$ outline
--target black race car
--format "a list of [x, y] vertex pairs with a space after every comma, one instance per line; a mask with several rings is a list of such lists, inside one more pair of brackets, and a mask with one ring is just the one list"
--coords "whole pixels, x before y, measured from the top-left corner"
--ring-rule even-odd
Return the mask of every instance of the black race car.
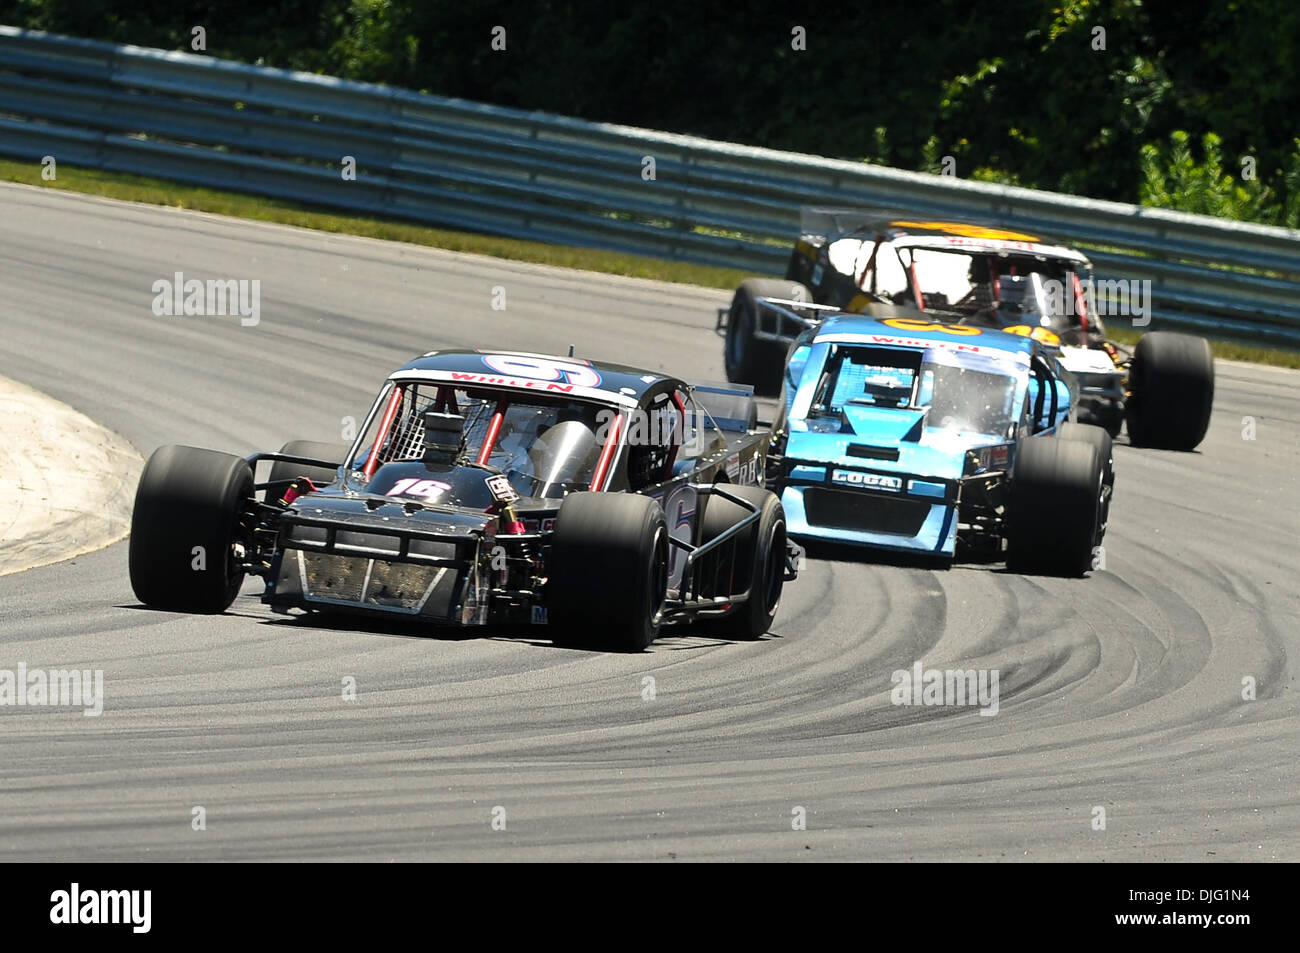
[[[752, 388], [690, 383], [662, 374], [578, 359], [515, 353], [458, 350], [429, 352], [390, 375], [351, 447], [298, 441], [246, 458], [192, 447], [166, 446], [153, 453], [141, 476], [133, 516], [129, 563], [132, 588], [145, 605], [189, 612], [224, 612], [249, 573], [265, 579], [264, 601], [274, 609], [398, 616], [444, 625], [545, 624], [556, 643], [635, 651], [651, 644], [663, 624], [698, 623], [720, 638], [756, 638], [769, 629], [785, 582], [795, 577], [799, 549], [786, 539], [786, 518], [776, 497], [762, 487], [771, 433], [758, 427]], [[266, 481], [253, 480], [258, 461], [271, 461]]]

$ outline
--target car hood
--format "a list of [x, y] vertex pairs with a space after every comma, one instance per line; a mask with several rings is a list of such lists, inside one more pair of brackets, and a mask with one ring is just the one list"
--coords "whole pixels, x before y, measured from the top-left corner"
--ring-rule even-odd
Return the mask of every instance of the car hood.
[[[344, 523], [357, 528], [372, 527], [379, 529], [398, 530], [408, 527], [418, 532], [445, 536], [468, 535], [481, 532], [498, 518], [480, 509], [420, 502], [409, 498], [397, 498], [371, 494], [345, 494], [327, 490], [298, 498], [290, 507], [291, 513], [309, 520], [326, 520]], [[515, 512], [521, 516], [541, 512], [554, 512], [559, 501], [521, 498], [514, 503]]]
[[828, 464], [875, 471], [959, 479], [964, 473], [967, 450], [1008, 441], [998, 436], [928, 428], [923, 428], [917, 441], [900, 440], [878, 430], [865, 434], [830, 434], [795, 432], [789, 435], [784, 456], [788, 463]]

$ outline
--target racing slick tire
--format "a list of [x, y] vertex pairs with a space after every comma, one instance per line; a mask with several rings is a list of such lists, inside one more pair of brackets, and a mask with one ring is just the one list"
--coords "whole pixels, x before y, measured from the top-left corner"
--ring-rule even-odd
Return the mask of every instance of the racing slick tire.
[[758, 305], [756, 299], [764, 297], [812, 301], [812, 293], [802, 284], [788, 280], [748, 279], [741, 283], [733, 298], [728, 318], [724, 350], [724, 360], [728, 381], [753, 384], [759, 396], [776, 396], [782, 384], [787, 345], [780, 342], [756, 340], [753, 335], [758, 326]]
[[546, 594], [548, 624], [556, 645], [632, 652], [646, 649], [656, 638], [667, 589], [669, 570], [669, 534], [661, 506], [649, 497], [624, 493], [574, 492], [565, 497], [558, 512], [552, 537]]
[[1129, 370], [1128, 386], [1130, 394], [1125, 407], [1126, 421], [1131, 442], [1136, 446], [1175, 450], [1190, 451], [1200, 444], [1208, 429], [1214, 395], [1214, 369], [1212, 352], [1206, 338], [1170, 332], [1153, 332], [1142, 337], [1137, 344]]
[[129, 573], [133, 590], [142, 603], [150, 607], [193, 613], [221, 613], [232, 604], [246, 575], [236, 568], [234, 545], [237, 541], [239, 515], [245, 503], [253, 498], [253, 472], [248, 463], [238, 456], [183, 446], [163, 446], [152, 454], [142, 473], [135, 498], [129, 547]]
[[1064, 422], [1057, 431], [1058, 438], [1065, 440], [1078, 440], [1096, 445], [1103, 464], [1103, 482], [1107, 491], [1104, 498], [1099, 520], [1100, 530], [1096, 544], [1100, 545], [1100, 536], [1107, 524], [1110, 503], [1113, 496], [1114, 474], [1113, 440], [1111, 434], [1102, 426], [1073, 422]]
[[[783, 507], [774, 493], [759, 487], [720, 484], [721, 489], [758, 507], [760, 518], [749, 530], [740, 534], [734, 545], [724, 543], [712, 557], [705, 555], [702, 577], [708, 596], [739, 595], [751, 589], [749, 598], [735, 607], [730, 614], [701, 623], [700, 633], [731, 640], [757, 640], [770, 629], [778, 609], [784, 583], [786, 548], [786, 522]], [[700, 545], [717, 537], [750, 514], [748, 510], [712, 492], [705, 503], [701, 521]]]
[[[335, 482], [338, 478], [337, 469], [307, 466], [281, 461], [273, 461], [268, 478], [268, 482], [290, 481], [305, 476], [318, 488]], [[279, 452], [286, 455], [325, 460], [340, 459], [346, 452], [339, 444], [297, 440], [286, 443]]]
[[1094, 548], [1101, 528], [1104, 462], [1096, 444], [1084, 440], [1030, 439], [1019, 448], [1013, 469], [1006, 517], [1007, 569], [1015, 573], [1082, 576], [1092, 568]]

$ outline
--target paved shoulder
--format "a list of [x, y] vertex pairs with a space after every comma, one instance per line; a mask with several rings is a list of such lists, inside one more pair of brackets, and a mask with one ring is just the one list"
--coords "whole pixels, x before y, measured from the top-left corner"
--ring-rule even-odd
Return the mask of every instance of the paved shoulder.
[[131, 443], [68, 406], [14, 381], [0, 378], [0, 470], [4, 475], [0, 487], [0, 576], [64, 560], [103, 547], [124, 537], [128, 532], [133, 495], [143, 461]]

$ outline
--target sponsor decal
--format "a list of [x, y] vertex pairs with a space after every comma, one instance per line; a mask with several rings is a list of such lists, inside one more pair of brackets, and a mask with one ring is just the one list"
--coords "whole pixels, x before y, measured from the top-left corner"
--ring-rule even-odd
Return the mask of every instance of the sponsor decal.
[[508, 478], [503, 474], [496, 474], [486, 478], [485, 482], [495, 501], [509, 503], [518, 499], [519, 495], [510, 484]]
[[499, 373], [541, 381], [558, 382], [584, 387], [599, 387], [602, 380], [601, 375], [591, 367], [575, 361], [561, 361], [521, 355], [488, 354], [481, 358], [486, 366]]
[[450, 380], [501, 386], [536, 389], [565, 393], [573, 393], [576, 385], [562, 383], [513, 378], [483, 374], [460, 372], [451, 372]]
[[1005, 230], [963, 223], [924, 221], [908, 221], [899, 220], [889, 223], [896, 227], [947, 231], [956, 236], [998, 241], [1039, 243], [1039, 239], [1031, 235]]
[[922, 332], [938, 332], [961, 336], [977, 336], [982, 333], [981, 329], [973, 326], [935, 323], [921, 319], [899, 318], [884, 319], [881, 323], [887, 326], [907, 331]]
[[1028, 352], [1010, 350], [1005, 348], [954, 341], [941, 338], [922, 339], [880, 334], [848, 333], [829, 333], [817, 339], [819, 343], [840, 343], [856, 345], [875, 345], [901, 347], [911, 349], [939, 349], [1000, 357], [1013, 362], [1027, 364], [1031, 361]]
[[977, 448], [971, 451], [977, 463], [980, 470], [1004, 470], [1008, 467], [1010, 459], [1010, 445], [996, 445], [992, 446]]
[[832, 472], [831, 482], [837, 484], [857, 487], [895, 491], [900, 491], [902, 487], [902, 477], [891, 476], [851, 470], [841, 470], [837, 469]]
[[1050, 346], [1059, 346], [1061, 342], [1059, 335], [1045, 327], [1038, 327], [1026, 325], [1016, 325], [1002, 329], [1007, 333], [1028, 337]]

